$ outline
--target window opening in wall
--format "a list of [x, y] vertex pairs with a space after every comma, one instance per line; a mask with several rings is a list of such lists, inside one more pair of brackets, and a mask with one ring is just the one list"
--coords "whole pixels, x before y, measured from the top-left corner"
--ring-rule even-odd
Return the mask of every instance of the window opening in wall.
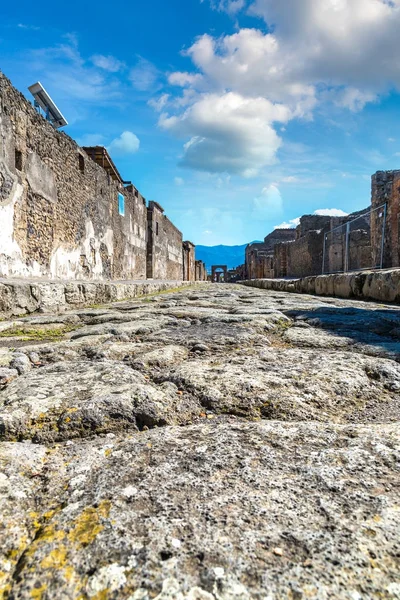
[[20, 150], [16, 149], [15, 150], [15, 168], [20, 171], [22, 171], [22, 153]]
[[118, 207], [119, 213], [121, 216], [125, 216], [125, 198], [123, 194], [119, 193], [118, 194]]
[[159, 233], [159, 224], [160, 223], [156, 222], [156, 235], [160, 234]]
[[79, 169], [83, 174], [85, 169], [85, 163], [84, 158], [80, 153], [79, 155]]
[[135, 197], [138, 198], [139, 194], [137, 189], [135, 189]]

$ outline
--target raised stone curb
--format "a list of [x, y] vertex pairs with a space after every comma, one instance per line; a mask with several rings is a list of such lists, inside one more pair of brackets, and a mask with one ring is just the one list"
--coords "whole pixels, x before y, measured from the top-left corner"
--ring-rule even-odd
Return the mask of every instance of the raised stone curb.
[[0, 279], [0, 316], [12, 316], [28, 314], [38, 311], [44, 312], [51, 311], [63, 312], [72, 308], [93, 305], [98, 305], [131, 299], [140, 296], [205, 282], [183, 281], [179, 280], [169, 281], [112, 281], [108, 282], [102, 281], [68, 281], [12, 280]]
[[363, 300], [372, 300], [386, 302], [400, 303], [400, 269], [380, 271], [369, 271], [316, 276], [292, 280], [282, 279], [269, 279], [247, 280], [238, 283], [244, 285], [269, 290], [326, 296], [334, 296], [342, 298], [351, 298]]

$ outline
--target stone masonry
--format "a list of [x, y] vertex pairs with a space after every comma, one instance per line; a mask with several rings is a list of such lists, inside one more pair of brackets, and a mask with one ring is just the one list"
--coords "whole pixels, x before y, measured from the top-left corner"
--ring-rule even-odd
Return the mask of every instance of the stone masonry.
[[148, 251], [147, 277], [154, 279], [178, 279], [183, 278], [182, 235], [182, 234], [164, 214], [164, 210], [158, 203], [151, 201], [147, 210], [148, 216], [148, 237], [147, 241]]
[[[194, 259], [183, 273], [182, 234], [167, 218], [159, 204], [152, 201], [147, 209], [145, 199], [132, 184], [124, 182], [104, 149], [97, 147], [83, 150], [65, 133], [55, 130], [11, 84], [5, 76], [0, 74], [0, 277], [23, 277], [98, 280], [142, 280], [146, 278], [180, 280], [195, 280]], [[103, 151], [103, 157], [115, 168], [109, 171], [96, 161], [97, 150]]]
[[[372, 178], [372, 208], [377, 208], [386, 203], [386, 220], [383, 268], [400, 267], [400, 247], [399, 243], [400, 231], [400, 170], [394, 171], [378, 171]], [[381, 224], [380, 215], [381, 211], [376, 211], [371, 223], [372, 236], [373, 256], [374, 262], [378, 262], [380, 251], [380, 244], [381, 240], [380, 235]]]
[[271, 233], [265, 237], [264, 242], [249, 244], [246, 249], [245, 260], [247, 276], [249, 279], [269, 277], [274, 277], [273, 265], [274, 249], [276, 245], [280, 243], [294, 240], [296, 236], [296, 232], [291, 229], [276, 229]]
[[195, 262], [195, 245], [189, 241], [185, 241], [183, 244], [183, 264], [184, 280], [190, 281], [194, 281], [196, 276]]
[[[310, 277], [326, 273], [363, 270], [374, 268], [391, 268], [400, 266], [400, 171], [378, 171], [372, 178], [371, 207], [344, 217], [335, 217], [316, 215], [308, 215], [302, 216], [296, 230], [292, 230], [292, 240], [281, 240], [274, 244], [272, 251], [264, 243], [250, 244], [246, 250], [245, 279]], [[324, 254], [324, 240], [326, 236], [327, 241]], [[274, 231], [265, 240], [275, 235]], [[381, 264], [383, 247], [383, 260]]]

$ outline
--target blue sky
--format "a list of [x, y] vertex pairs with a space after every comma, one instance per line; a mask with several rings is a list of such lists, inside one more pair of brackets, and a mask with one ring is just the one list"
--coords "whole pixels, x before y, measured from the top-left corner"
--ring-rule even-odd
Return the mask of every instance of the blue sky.
[[39, 79], [70, 122], [65, 131], [82, 145], [101, 144], [107, 146], [124, 178], [132, 180], [146, 198], [157, 200], [187, 238], [198, 244], [240, 244], [265, 237], [276, 225], [293, 224], [299, 215], [325, 210], [351, 212], [367, 207], [370, 201], [370, 177], [376, 170], [400, 168], [400, 0], [141, 0], [88, 3], [81, 1], [58, 2], [55, 10], [24, 1], [2, 5], [0, 27], [0, 68], [28, 98], [27, 87]]

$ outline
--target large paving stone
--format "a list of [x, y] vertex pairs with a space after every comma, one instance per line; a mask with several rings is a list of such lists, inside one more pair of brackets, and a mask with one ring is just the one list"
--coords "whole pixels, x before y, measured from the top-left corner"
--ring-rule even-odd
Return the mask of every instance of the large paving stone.
[[[212, 285], [147, 298], [116, 301], [134, 292], [124, 288], [107, 295], [108, 305], [0, 322], [0, 598], [11, 600], [337, 600], [400, 599], [399, 536], [400, 309], [370, 303], [289, 293], [234, 286]], [[67, 301], [79, 305], [90, 297], [95, 304], [96, 288], [65, 287]], [[37, 331], [62, 328], [60, 339], [18, 339], [19, 327]]]
[[363, 427], [267, 422], [253, 424], [233, 422], [161, 429], [124, 439], [110, 438], [58, 447], [54, 459], [66, 462], [65, 472], [51, 471], [55, 484], [66, 489], [55, 494], [59, 505], [46, 512], [47, 495], [35, 490], [46, 514], [35, 518], [42, 523], [34, 539], [29, 542], [13, 576], [12, 599], [39, 597], [45, 600], [67, 598], [234, 600], [297, 598], [327, 599], [397, 598], [399, 591], [398, 568], [400, 513], [398, 506], [399, 474], [397, 469], [399, 446], [398, 430], [396, 426]]
[[196, 400], [181, 396], [169, 390], [152, 384], [142, 374], [119, 362], [106, 360], [92, 363], [83, 361], [58, 363], [29, 373], [11, 382], [7, 388], [0, 392], [0, 440], [20, 440], [29, 439], [39, 442], [55, 441], [96, 434], [131, 429], [135, 432], [147, 427], [187, 422], [200, 412], [201, 407]]

